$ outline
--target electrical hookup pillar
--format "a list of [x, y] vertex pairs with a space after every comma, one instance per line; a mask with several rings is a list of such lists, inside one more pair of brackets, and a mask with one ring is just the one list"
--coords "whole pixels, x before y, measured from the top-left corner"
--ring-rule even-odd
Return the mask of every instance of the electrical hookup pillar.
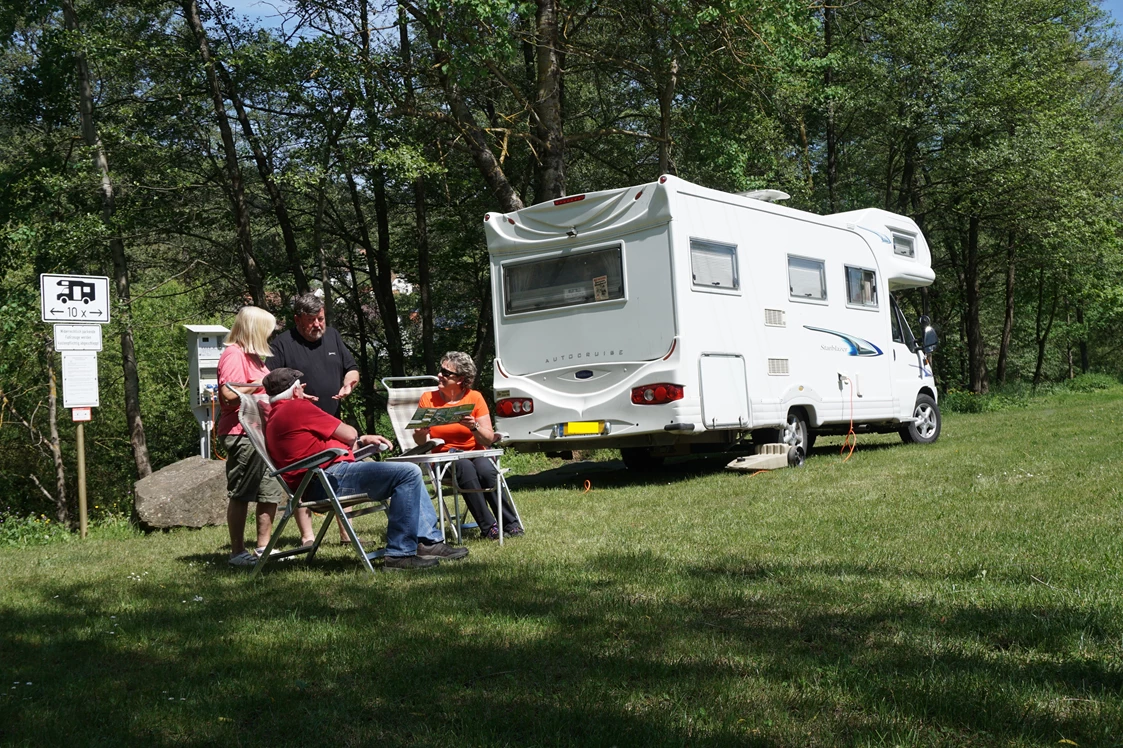
[[229, 330], [221, 325], [184, 325], [188, 332], [189, 376], [189, 387], [192, 409], [200, 428], [200, 452], [203, 458], [212, 459], [212, 435], [220, 410], [217, 367], [224, 346], [222, 342]]

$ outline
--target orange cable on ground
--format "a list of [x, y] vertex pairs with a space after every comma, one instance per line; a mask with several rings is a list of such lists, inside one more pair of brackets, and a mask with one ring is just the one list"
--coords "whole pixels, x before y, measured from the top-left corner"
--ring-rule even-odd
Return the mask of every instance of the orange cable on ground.
[[587, 479], [584, 482], [584, 492], [582, 493], [587, 493], [591, 491], [591, 481]]
[[849, 450], [843, 460], [844, 463], [849, 459], [856, 447], [856, 434], [854, 430], [853, 419], [853, 403], [854, 391], [853, 381], [847, 376], [847, 381], [850, 391], [850, 419], [849, 430], [840, 449], [840, 454], [847, 451], [849, 445]]

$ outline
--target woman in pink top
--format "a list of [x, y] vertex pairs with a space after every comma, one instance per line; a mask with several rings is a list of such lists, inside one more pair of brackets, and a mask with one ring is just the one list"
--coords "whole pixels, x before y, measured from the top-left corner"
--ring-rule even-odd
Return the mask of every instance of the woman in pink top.
[[[261, 379], [269, 372], [264, 360], [270, 355], [269, 338], [277, 325], [274, 316], [265, 310], [247, 305], [239, 311], [229, 333], [224, 340], [225, 346], [218, 363], [218, 391], [222, 411], [216, 430], [225, 448], [228, 503], [227, 521], [231, 545], [230, 564], [237, 566], [253, 566], [268, 543], [278, 504], [286, 499], [276, 479], [266, 476], [264, 462], [257, 454], [238, 421], [239, 396], [226, 387], [226, 383], [245, 383], [251, 386], [236, 388], [247, 394], [262, 392]], [[244, 536], [249, 502], [256, 502], [257, 536], [256, 550], [246, 550]]]

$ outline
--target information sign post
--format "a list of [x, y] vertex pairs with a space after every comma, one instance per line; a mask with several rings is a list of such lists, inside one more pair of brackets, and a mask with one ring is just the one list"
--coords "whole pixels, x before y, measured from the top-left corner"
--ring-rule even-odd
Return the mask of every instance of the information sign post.
[[54, 325], [54, 348], [62, 354], [63, 406], [72, 410], [72, 420], [76, 422], [76, 438], [80, 537], [86, 538], [88, 523], [84, 431], [84, 422], [91, 420], [91, 408], [99, 406], [97, 352], [102, 350], [101, 325], [110, 322], [109, 277], [94, 276], [41, 274], [40, 279], [41, 303], [41, 319], [45, 322], [66, 323]]

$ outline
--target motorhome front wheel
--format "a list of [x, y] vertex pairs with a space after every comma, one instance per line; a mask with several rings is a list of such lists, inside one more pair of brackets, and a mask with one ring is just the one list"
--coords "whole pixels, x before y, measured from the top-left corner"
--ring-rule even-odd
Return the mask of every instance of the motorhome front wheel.
[[918, 394], [913, 412], [914, 422], [902, 426], [899, 432], [902, 439], [905, 443], [929, 444], [937, 440], [940, 434], [942, 422], [939, 407], [933, 398], [926, 394]]

